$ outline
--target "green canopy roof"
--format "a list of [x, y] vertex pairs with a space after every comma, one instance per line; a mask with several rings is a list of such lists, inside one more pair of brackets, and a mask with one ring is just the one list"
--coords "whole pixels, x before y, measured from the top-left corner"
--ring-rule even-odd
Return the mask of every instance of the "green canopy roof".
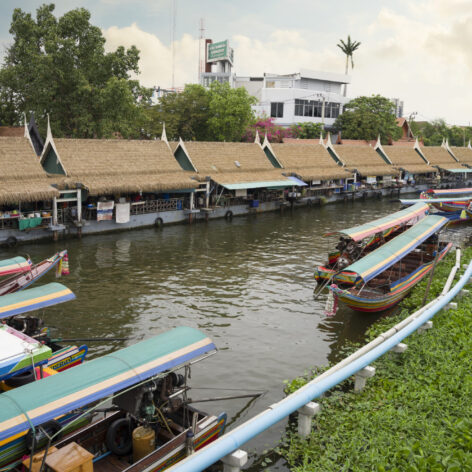
[[433, 215], [429, 215], [406, 231], [359, 260], [345, 268], [342, 272], [352, 272], [358, 275], [357, 282], [362, 281], [367, 282], [388, 268], [401, 259], [418, 246], [447, 223], [449, 219], [439, 216]]
[[258, 188], [283, 188], [295, 186], [299, 186], [300, 184], [288, 179], [285, 180], [269, 181], [252, 182], [240, 183], [233, 183], [229, 184], [221, 183], [222, 186], [229, 190], [251, 189]]
[[54, 305], [71, 300], [76, 298], [72, 291], [60, 283], [53, 282], [42, 286], [28, 289], [1, 296], [0, 299], [0, 319], [9, 317]]
[[16, 434], [24, 433], [34, 425], [38, 425], [113, 394], [165, 371], [176, 368], [198, 359], [216, 350], [215, 345], [204, 333], [196, 329], [187, 327], [179, 327], [108, 355], [93, 360], [33, 383], [18, 388], [10, 392], [5, 392], [0, 395], [0, 446], [4, 440]]
[[355, 241], [358, 241], [370, 236], [407, 222], [415, 218], [422, 218], [429, 209], [429, 206], [425, 203], [418, 203], [410, 207], [388, 215], [379, 219], [371, 221], [362, 225], [356, 226], [346, 229], [340, 230], [330, 233], [325, 234], [325, 236], [336, 234], [347, 236]]

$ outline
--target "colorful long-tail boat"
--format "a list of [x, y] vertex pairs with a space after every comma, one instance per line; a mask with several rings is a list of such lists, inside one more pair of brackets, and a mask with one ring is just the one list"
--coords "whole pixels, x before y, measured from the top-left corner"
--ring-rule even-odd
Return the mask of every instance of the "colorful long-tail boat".
[[[209, 415], [193, 407], [187, 393], [188, 366], [216, 352], [215, 344], [202, 332], [193, 328], [180, 327], [103, 357], [95, 359], [69, 370], [16, 389], [13, 395], [8, 392], [0, 395], [0, 465], [11, 467], [21, 463], [30, 463], [22, 456], [26, 453], [33, 457], [35, 453], [44, 451], [46, 465], [61, 459], [71, 447], [94, 459], [94, 466], [102, 470], [159, 471], [169, 467], [193, 451], [205, 446], [223, 433], [227, 414]], [[133, 437], [145, 432], [148, 438], [144, 454], [133, 448]], [[94, 421], [72, 432], [75, 422], [92, 415]], [[103, 411], [102, 401], [108, 398], [107, 415], [95, 414], [95, 409]], [[179, 374], [175, 370], [185, 368], [185, 375]]]
[[419, 202], [412, 206], [381, 218], [361, 225], [333, 232], [327, 233], [324, 236], [340, 235], [340, 242], [337, 246], [336, 251], [329, 253], [328, 258], [328, 264], [316, 267], [314, 277], [318, 283], [330, 281], [336, 273], [337, 280], [342, 280], [344, 284], [353, 284], [355, 281], [351, 273], [346, 272], [344, 268], [364, 256], [403, 231], [410, 225], [418, 221], [423, 218], [429, 209], [429, 206], [425, 203]]
[[333, 278], [333, 283], [329, 288], [339, 300], [354, 310], [364, 312], [376, 312], [385, 310], [394, 306], [418, 283], [432, 270], [434, 264], [442, 260], [452, 246], [452, 243], [438, 242], [437, 232], [447, 224], [448, 218], [434, 215], [429, 215], [409, 229], [345, 269], [355, 281], [354, 286], [347, 286], [342, 279]]
[[[460, 212], [468, 206], [472, 199], [472, 188], [459, 188], [457, 189], [430, 189], [421, 193], [420, 195], [420, 199], [428, 200], [434, 207], [441, 211], [448, 212]], [[447, 200], [448, 196], [453, 198]]]
[[[15, 386], [35, 380], [33, 368], [41, 365], [59, 372], [82, 363], [87, 353], [87, 346], [63, 346], [56, 342], [51, 341], [48, 331], [43, 325], [42, 320], [28, 314], [33, 311], [62, 303], [76, 298], [72, 291], [63, 285], [55, 282], [38, 287], [28, 289], [0, 297], [0, 318], [3, 324], [0, 336], [5, 341], [0, 343], [0, 366], [4, 366], [0, 370], [0, 390], [7, 390]], [[12, 357], [12, 350], [19, 342], [24, 346], [23, 356]]]
[[0, 296], [12, 293], [24, 289], [28, 287], [52, 269], [56, 267], [56, 276], [68, 274], [68, 255], [67, 250], [63, 250], [44, 260], [38, 263], [33, 265], [31, 261], [21, 257], [17, 257], [4, 261], [0, 261], [0, 275], [10, 275], [10, 277], [0, 281]]

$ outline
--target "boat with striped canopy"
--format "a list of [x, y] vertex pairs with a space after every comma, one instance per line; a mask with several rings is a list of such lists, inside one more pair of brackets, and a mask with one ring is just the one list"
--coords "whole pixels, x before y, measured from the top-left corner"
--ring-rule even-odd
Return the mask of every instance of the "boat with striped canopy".
[[0, 335], [4, 337], [0, 344], [0, 365], [4, 364], [5, 369], [13, 361], [12, 354], [15, 349], [13, 344], [21, 344], [24, 350], [23, 357], [18, 354], [18, 365], [11, 365], [11, 370], [0, 370], [0, 391], [10, 389], [31, 382], [43, 376], [43, 372], [40, 368], [39, 375], [35, 375], [35, 367], [42, 365], [55, 371], [60, 372], [82, 363], [85, 358], [88, 349], [86, 345], [75, 346], [77, 345], [64, 346], [50, 338], [48, 329], [43, 326], [43, 320], [35, 316], [30, 316], [30, 312], [76, 299], [75, 294], [62, 284], [56, 282], [6, 295], [0, 297], [0, 318], [4, 323], [2, 327], [3, 331]]
[[356, 226], [350, 228], [327, 233], [323, 236], [339, 235], [340, 241], [336, 248], [337, 250], [328, 254], [328, 264], [318, 266], [315, 270], [315, 278], [318, 283], [329, 280], [336, 274], [337, 278], [347, 284], [354, 284], [354, 278], [344, 270], [345, 267], [372, 251], [386, 241], [399, 234], [409, 225], [411, 225], [422, 219], [429, 210], [429, 206], [423, 202], [417, 202], [415, 205], [378, 219]]
[[0, 297], [0, 319], [3, 319], [22, 314], [75, 299], [76, 298], [72, 291], [60, 283], [54, 282], [45, 285], [24, 290], [6, 295]]
[[[14, 264], [10, 264], [11, 270], [15, 267], [22, 267], [15, 272], [10, 271], [10, 277], [0, 281], [0, 296], [15, 292], [26, 288], [38, 280], [52, 269], [56, 267], [56, 276], [58, 277], [69, 273], [68, 264], [68, 254], [67, 250], [63, 250], [44, 260], [38, 263], [33, 265], [29, 259], [27, 260], [21, 257], [13, 258], [18, 261]], [[1, 270], [1, 261], [0, 264], [0, 275], [2, 275]]]
[[32, 264], [31, 260], [20, 256], [15, 257], [3, 260], [0, 260], [0, 277], [26, 272], [30, 270]]
[[344, 284], [342, 279], [333, 278], [334, 283], [329, 287], [336, 297], [355, 311], [372, 312], [382, 311], [392, 307], [407, 295], [409, 291], [429, 273], [435, 262], [439, 262], [452, 247], [452, 243], [438, 242], [438, 231], [446, 225], [448, 218], [434, 215], [428, 215], [417, 224], [345, 269], [355, 281], [355, 285], [349, 287]]
[[[108, 355], [93, 360], [69, 370], [15, 390], [14, 395], [7, 393], [0, 395], [0, 465], [15, 461], [27, 451], [27, 435], [32, 435], [31, 427], [35, 429], [34, 443], [44, 447], [46, 438], [43, 429], [50, 434], [52, 425], [52, 443], [58, 450], [72, 443], [76, 443], [94, 455], [101, 470], [142, 470], [148, 466], [152, 470], [162, 470], [184, 456], [189, 447], [197, 449], [212, 441], [222, 433], [227, 415], [210, 416], [190, 406], [186, 396], [188, 371], [184, 375], [176, 374], [176, 370], [194, 363], [216, 352], [216, 347], [210, 338], [195, 328], [179, 327]], [[143, 423], [155, 432], [155, 447], [140, 460], [132, 460], [130, 432]], [[104, 399], [112, 400], [112, 406], [106, 410], [110, 413], [92, 423], [62, 437], [58, 428], [72, 428], [71, 417], [80, 418], [94, 414], [94, 409], [103, 403]]]
[[[432, 200], [432, 205], [440, 211], [451, 212], [459, 212], [463, 210], [468, 206], [472, 199], [472, 188], [459, 188], [457, 189], [430, 189], [420, 194], [420, 199]], [[447, 196], [457, 197], [452, 199], [447, 199]], [[462, 195], [462, 199], [458, 197]]]

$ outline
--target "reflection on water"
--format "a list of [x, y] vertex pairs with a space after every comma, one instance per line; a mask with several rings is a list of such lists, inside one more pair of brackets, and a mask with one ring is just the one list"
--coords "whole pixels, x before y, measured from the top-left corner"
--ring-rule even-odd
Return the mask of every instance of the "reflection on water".
[[[127, 342], [94, 343], [90, 348], [91, 356], [101, 355], [177, 326], [185, 325], [200, 328], [213, 338], [219, 349], [218, 354], [193, 367], [192, 386], [262, 390], [269, 391], [261, 400], [249, 403], [244, 400], [205, 405], [215, 413], [225, 409], [231, 417], [239, 413], [238, 424], [283, 397], [283, 380], [295, 377], [311, 367], [336, 359], [337, 349], [347, 340], [361, 341], [366, 328], [379, 316], [357, 314], [342, 307], [334, 317], [326, 318], [324, 314], [325, 294], [315, 301], [313, 297], [315, 264], [324, 263], [329, 244], [322, 234], [371, 220], [398, 209], [398, 204], [385, 201], [367, 201], [297, 210], [283, 214], [273, 213], [236, 218], [231, 221], [219, 220], [193, 225], [175, 226], [85, 237], [81, 239], [22, 246], [18, 250], [0, 249], [0, 259], [27, 252], [36, 262], [65, 247], [69, 250], [71, 275], [61, 280], [76, 293], [78, 300], [45, 310], [44, 318], [59, 337], [127, 337]], [[269, 443], [280, 433], [280, 426], [254, 444], [258, 447]], [[196, 399], [200, 393], [196, 389], [192, 396]], [[43, 282], [53, 280], [49, 274]]]

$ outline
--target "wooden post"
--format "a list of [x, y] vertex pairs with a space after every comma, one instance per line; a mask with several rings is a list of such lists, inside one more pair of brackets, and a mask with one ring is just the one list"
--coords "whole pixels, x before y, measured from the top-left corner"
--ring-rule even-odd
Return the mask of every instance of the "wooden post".
[[81, 238], [82, 234], [82, 214], [81, 195], [81, 188], [77, 188], [77, 210], [78, 230], [78, 235], [79, 239]]
[[[56, 227], [57, 227], [58, 223], [57, 216], [57, 198], [55, 197], [53, 197], [53, 226]], [[58, 240], [58, 233], [56, 229], [54, 229], [53, 234], [53, 240], [56, 241]]]

